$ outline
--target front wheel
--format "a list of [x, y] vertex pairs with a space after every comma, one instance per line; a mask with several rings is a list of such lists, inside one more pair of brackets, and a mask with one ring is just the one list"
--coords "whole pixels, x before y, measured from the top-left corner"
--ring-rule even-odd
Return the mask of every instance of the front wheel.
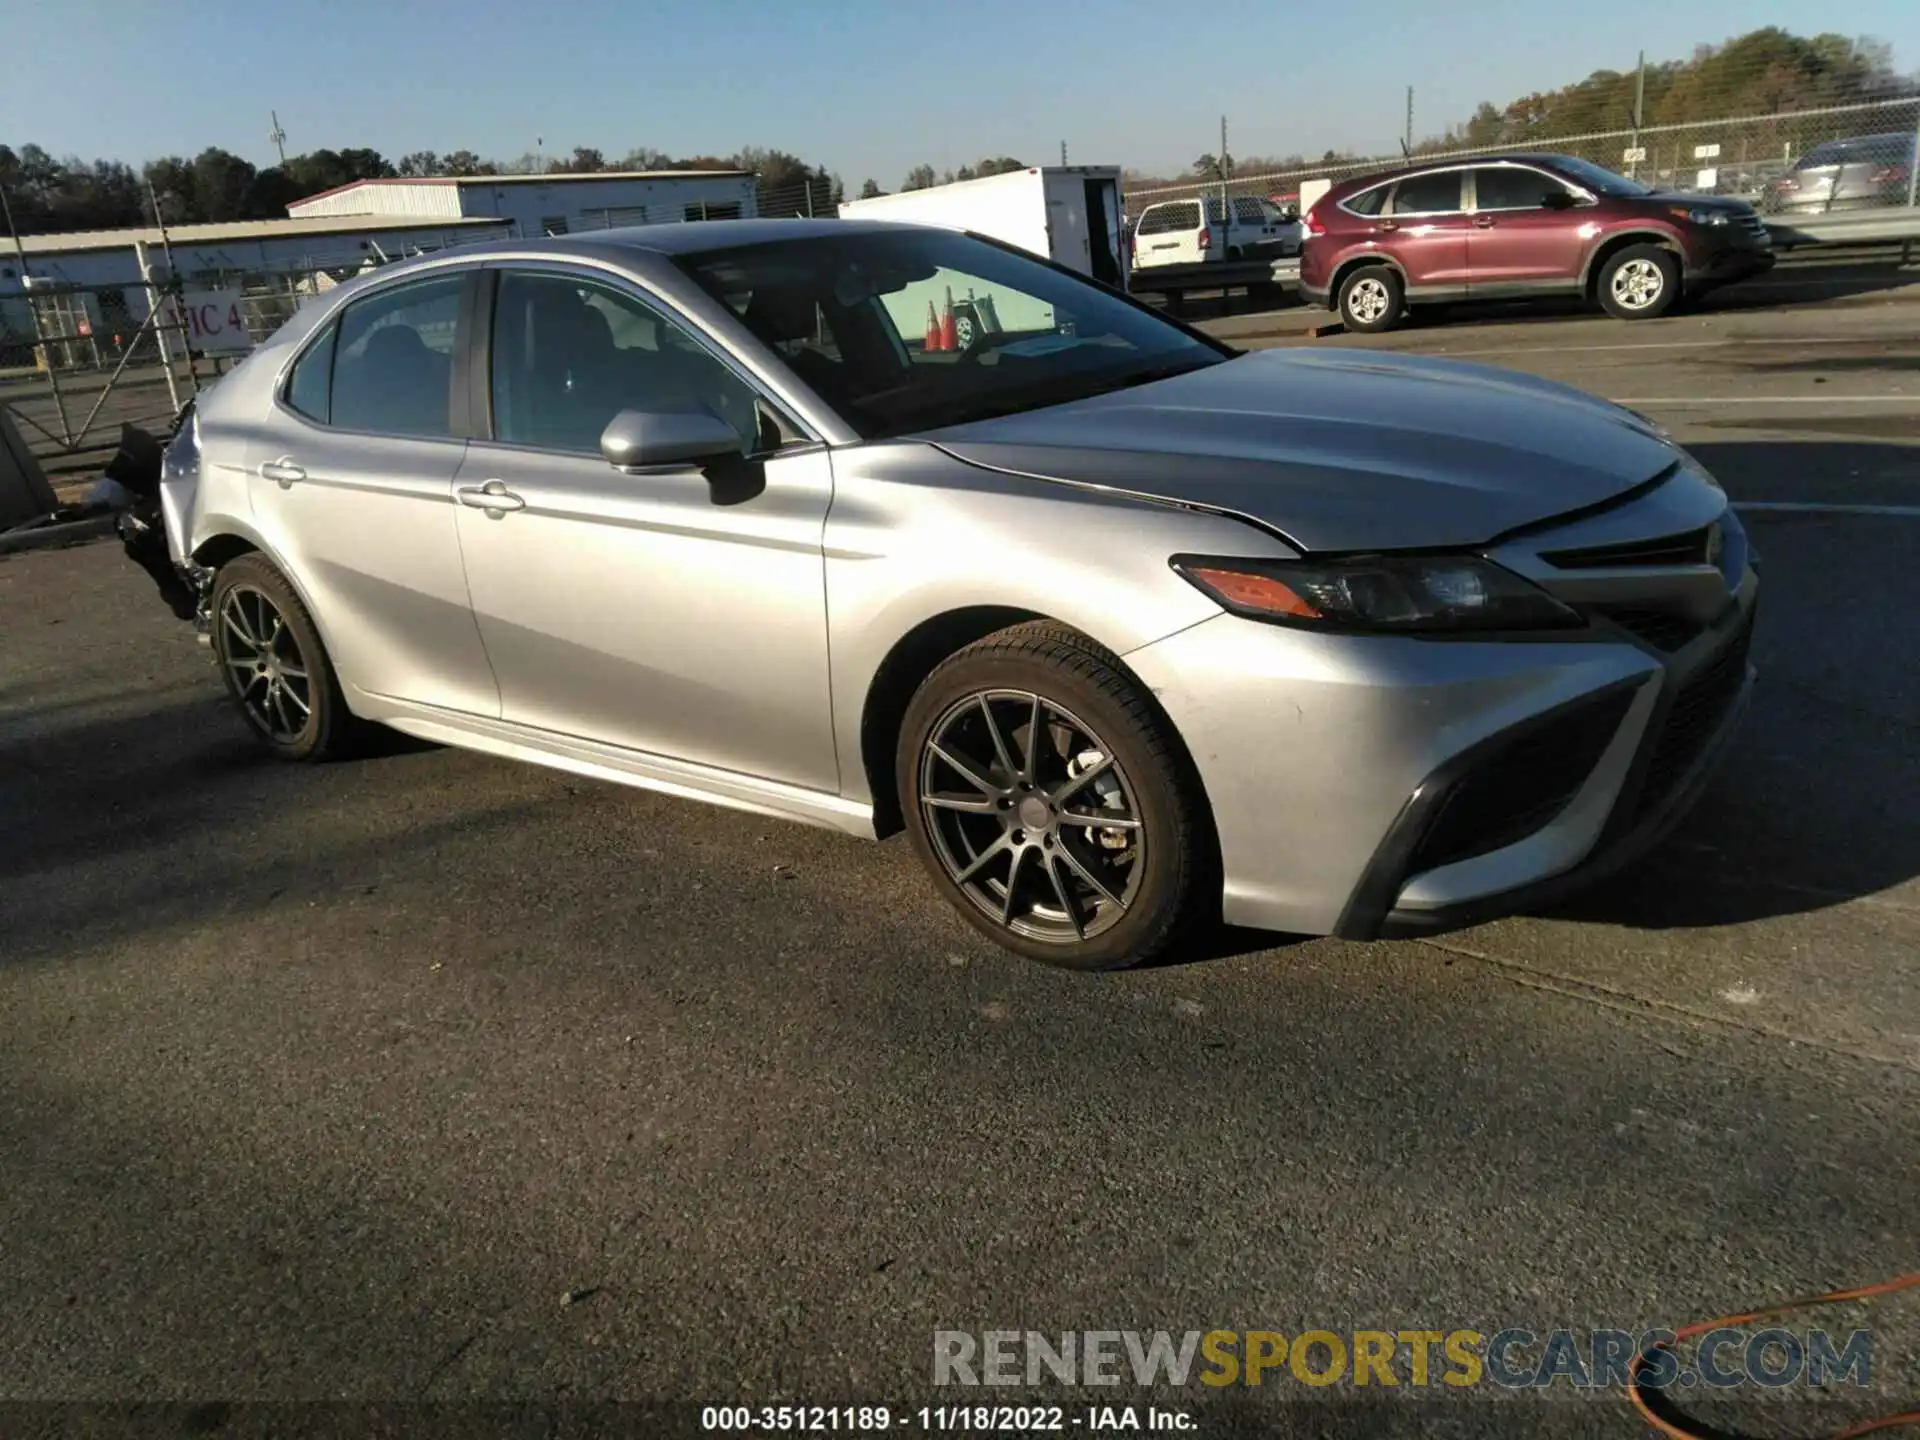
[[945, 897], [980, 931], [1009, 950], [1057, 966], [1090, 970], [1126, 968], [1163, 955], [1203, 919], [1212, 850], [1201, 786], [1167, 721], [1108, 651], [1066, 627], [1037, 622], [1000, 631], [948, 658], [921, 686], [904, 718], [897, 758], [898, 789], [913, 846]]
[[1654, 245], [1631, 245], [1608, 257], [1601, 270], [1598, 281], [1598, 299], [1604, 310], [1617, 318], [1632, 319], [1652, 318], [1667, 313], [1679, 299], [1680, 269], [1676, 257], [1669, 251]]
[[1343, 325], [1348, 330], [1361, 333], [1378, 333], [1394, 328], [1400, 321], [1404, 307], [1404, 288], [1397, 272], [1385, 265], [1368, 265], [1353, 271], [1340, 286], [1337, 304]]

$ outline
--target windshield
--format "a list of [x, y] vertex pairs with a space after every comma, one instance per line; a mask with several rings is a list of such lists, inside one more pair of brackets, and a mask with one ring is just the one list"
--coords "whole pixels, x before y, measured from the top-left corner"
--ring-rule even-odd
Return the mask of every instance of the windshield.
[[1639, 196], [1653, 193], [1650, 187], [1577, 157], [1555, 155], [1549, 158], [1554, 168], [1597, 194], [1609, 196]]
[[1218, 363], [1232, 353], [1093, 283], [966, 234], [902, 226], [687, 254], [676, 261], [698, 284], [726, 305], [864, 438], [875, 439], [1058, 404]]

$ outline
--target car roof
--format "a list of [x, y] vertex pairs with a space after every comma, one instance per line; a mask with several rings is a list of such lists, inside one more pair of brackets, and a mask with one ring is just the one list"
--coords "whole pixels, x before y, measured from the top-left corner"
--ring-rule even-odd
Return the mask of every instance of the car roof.
[[679, 222], [585, 231], [562, 236], [493, 240], [435, 248], [352, 276], [329, 293], [329, 304], [314, 308], [316, 314], [365, 291], [454, 264], [473, 265], [499, 260], [528, 261], [573, 259], [612, 264], [659, 277], [662, 270], [673, 271], [672, 256], [730, 249], [772, 242], [887, 231], [945, 229], [908, 222], [849, 219], [750, 219], [701, 222]]
[[[501, 257], [520, 259], [587, 257], [634, 262], [773, 242], [898, 230], [912, 222], [847, 219], [747, 219], [653, 224], [584, 231], [561, 236], [492, 240], [443, 248], [379, 269], [374, 275], [391, 275], [449, 260], [480, 262]], [[940, 227], [911, 226], [920, 229]]]
[[772, 242], [896, 229], [905, 222], [851, 219], [789, 219], [781, 218], [676, 222], [587, 231], [569, 235], [499, 243], [499, 248], [522, 254], [532, 251], [549, 251], [560, 256], [574, 251], [625, 248], [669, 256]]
[[1856, 148], [1897, 146], [1903, 143], [1912, 144], [1916, 142], [1916, 134], [1910, 130], [1839, 138], [1818, 143], [1808, 153], [1818, 150], [1842, 150]]
[[1549, 166], [1564, 162], [1571, 157], [1552, 152], [1502, 152], [1464, 157], [1437, 156], [1423, 163], [1409, 163], [1388, 169], [1371, 172], [1331, 186], [1328, 195], [1343, 197], [1356, 191], [1430, 171], [1506, 163], [1516, 163]]

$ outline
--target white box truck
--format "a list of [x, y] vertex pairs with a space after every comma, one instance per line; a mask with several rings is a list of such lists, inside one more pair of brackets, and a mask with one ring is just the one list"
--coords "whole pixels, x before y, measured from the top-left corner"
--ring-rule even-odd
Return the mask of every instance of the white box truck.
[[894, 220], [970, 231], [1009, 243], [1120, 289], [1126, 289], [1128, 265], [1123, 235], [1119, 168], [1096, 166], [1033, 167], [978, 179], [844, 203], [838, 209], [843, 218]]

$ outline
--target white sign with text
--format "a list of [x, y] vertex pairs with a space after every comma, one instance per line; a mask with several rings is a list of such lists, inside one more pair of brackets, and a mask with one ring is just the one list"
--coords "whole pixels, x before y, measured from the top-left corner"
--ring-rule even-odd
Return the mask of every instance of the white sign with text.
[[254, 348], [245, 324], [241, 290], [185, 291], [177, 302], [190, 350], [208, 355], [242, 353]]

